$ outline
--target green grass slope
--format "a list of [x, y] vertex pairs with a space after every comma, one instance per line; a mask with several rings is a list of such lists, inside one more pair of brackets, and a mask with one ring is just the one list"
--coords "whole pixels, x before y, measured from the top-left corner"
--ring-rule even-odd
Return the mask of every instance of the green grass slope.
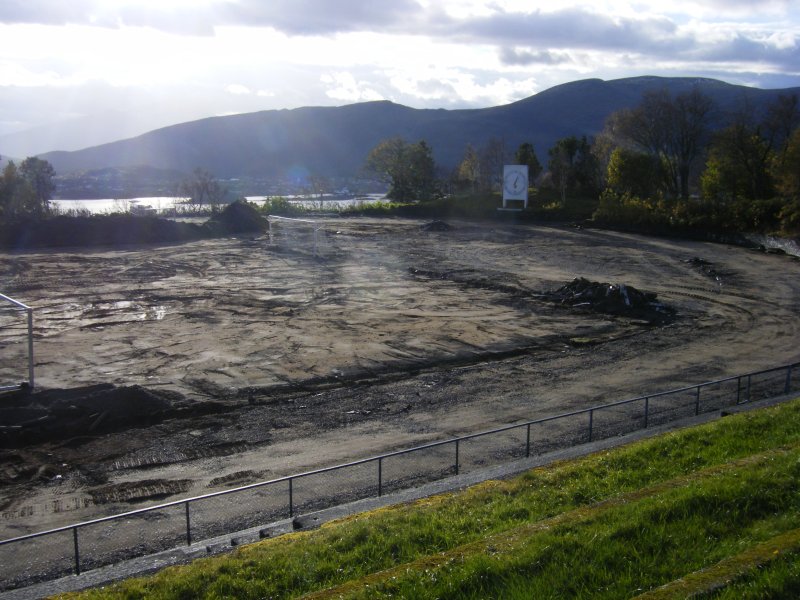
[[575, 460], [538, 468], [511, 480], [487, 482], [464, 491], [379, 510], [327, 524], [319, 530], [297, 533], [240, 548], [230, 555], [199, 560], [190, 565], [170, 568], [152, 577], [138, 579], [68, 597], [95, 598], [287, 598], [303, 596], [325, 598], [630, 598], [639, 595], [656, 598], [717, 597], [797, 598], [800, 573], [800, 399], [775, 407], [746, 413]]

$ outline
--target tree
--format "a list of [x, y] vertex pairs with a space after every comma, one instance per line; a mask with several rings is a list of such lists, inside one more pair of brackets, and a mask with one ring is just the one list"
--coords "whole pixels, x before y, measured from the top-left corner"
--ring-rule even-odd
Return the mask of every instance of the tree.
[[19, 168], [19, 172], [23, 179], [31, 186], [36, 202], [37, 210], [43, 211], [47, 210], [49, 201], [52, 197], [55, 187], [53, 180], [56, 174], [54, 169], [48, 161], [33, 157], [27, 157], [21, 164]]
[[558, 140], [548, 151], [548, 168], [553, 184], [559, 192], [562, 203], [566, 202], [567, 190], [578, 191], [585, 194], [594, 195], [599, 193], [599, 177], [597, 160], [592, 151], [592, 143], [585, 135], [580, 138], [569, 136]]
[[390, 186], [387, 196], [395, 200], [415, 201], [429, 199], [435, 192], [435, 165], [431, 147], [423, 140], [412, 145], [398, 136], [381, 142], [371, 150], [366, 159], [366, 169], [375, 174]]
[[535, 152], [535, 150], [532, 144], [524, 141], [516, 151], [514, 159], [516, 164], [524, 165], [528, 165], [529, 181], [534, 182], [542, 172], [543, 168]]
[[468, 143], [465, 149], [464, 156], [458, 168], [457, 176], [460, 181], [467, 182], [470, 186], [472, 192], [475, 192], [480, 176], [480, 163], [478, 154], [474, 147]]
[[766, 113], [760, 119], [750, 102], [744, 102], [733, 115], [729, 125], [720, 131], [712, 138], [706, 168], [701, 177], [701, 184], [704, 197], [719, 201], [730, 201], [735, 199], [754, 200], [773, 198], [776, 191], [776, 179], [786, 173], [784, 165], [787, 159], [791, 133], [800, 123], [800, 108], [797, 95], [787, 96], [781, 95], [767, 107]]
[[669, 92], [664, 90], [645, 93], [639, 106], [633, 109], [626, 109], [615, 114], [612, 121], [618, 134], [629, 147], [657, 158], [663, 164], [666, 177], [665, 185], [670, 195], [688, 198], [690, 175], [696, 160], [702, 153], [709, 134], [714, 107], [713, 101], [696, 89], [672, 98]]
[[752, 200], [770, 198], [774, 193], [774, 187], [770, 169], [773, 154], [769, 143], [761, 136], [758, 128], [751, 126], [743, 120], [739, 120], [716, 134], [710, 147], [705, 169], [701, 177], [701, 189], [705, 198], [728, 202], [738, 198]]
[[786, 146], [786, 150], [784, 154], [784, 159], [780, 162], [776, 172], [777, 186], [778, 190], [783, 197], [796, 203], [800, 201], [800, 128], [797, 128], [789, 137]]
[[487, 141], [480, 149], [478, 154], [480, 166], [480, 174], [479, 181], [481, 189], [490, 191], [500, 186], [503, 173], [503, 167], [508, 161], [508, 154], [506, 150], [505, 141], [501, 138], [490, 137]]
[[548, 167], [553, 182], [561, 197], [562, 204], [566, 202], [566, 192], [572, 181], [572, 171], [577, 151], [578, 140], [573, 136], [560, 139], [548, 151], [549, 158]]
[[202, 206], [207, 205], [212, 207], [212, 211], [216, 211], [224, 199], [227, 194], [227, 190], [220, 184], [208, 170], [198, 167], [194, 171], [191, 179], [186, 180], [181, 184], [180, 189], [181, 195], [186, 196], [197, 210]]
[[0, 211], [5, 219], [11, 219], [23, 216], [41, 217], [49, 211], [49, 202], [55, 189], [54, 178], [55, 172], [51, 164], [47, 161], [33, 157], [27, 157], [18, 168], [12, 160], [7, 164], [0, 179]]
[[612, 153], [607, 165], [607, 187], [618, 194], [627, 194], [631, 196], [642, 198], [649, 198], [655, 196], [661, 191], [659, 184], [664, 179], [661, 164], [657, 158], [647, 154], [619, 147], [615, 149]]

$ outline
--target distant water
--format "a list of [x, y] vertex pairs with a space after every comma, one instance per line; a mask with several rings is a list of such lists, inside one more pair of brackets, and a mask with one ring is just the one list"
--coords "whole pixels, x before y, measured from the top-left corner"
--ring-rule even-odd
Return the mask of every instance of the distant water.
[[[92, 214], [107, 214], [119, 212], [127, 212], [134, 206], [153, 208], [157, 211], [169, 211], [177, 207], [179, 211], [184, 205], [185, 199], [173, 197], [140, 197], [129, 199], [63, 199], [51, 200], [51, 205], [61, 211], [87, 211]], [[309, 199], [305, 197], [287, 197], [290, 202], [304, 208], [326, 210], [335, 210], [357, 206], [364, 203], [388, 201], [383, 194], [371, 194], [363, 197], [353, 198], [324, 197], [313, 199]], [[248, 196], [246, 200], [259, 204], [265, 201], [265, 196]]]

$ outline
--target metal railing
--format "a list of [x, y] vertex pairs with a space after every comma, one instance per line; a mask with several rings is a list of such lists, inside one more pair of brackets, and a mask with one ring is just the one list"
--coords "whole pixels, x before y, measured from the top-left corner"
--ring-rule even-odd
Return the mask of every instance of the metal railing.
[[[381, 496], [389, 492], [498, 463], [544, 453], [555, 449], [615, 436], [735, 405], [800, 391], [800, 383], [792, 376], [799, 363], [789, 365], [587, 408], [400, 450], [346, 463], [95, 519], [0, 541], [0, 549], [11, 548], [15, 551], [15, 561], [0, 560], [0, 564], [25, 563], [25, 573], [0, 574], [4, 579], [31, 582], [99, 566], [177, 546], [181, 543], [191, 546], [194, 540], [239, 531], [254, 523], [261, 524], [295, 516], [299, 510], [316, 510], [360, 498]], [[47, 574], [32, 575], [29, 563], [17, 556], [16, 551], [21, 544], [49, 540], [58, 535], [69, 535], [72, 548], [64, 553], [62, 545], [37, 543], [31, 553], [50, 570]], [[95, 556], [87, 560], [82, 555], [82, 534], [104, 525], [114, 528], [96, 534], [88, 549], [111, 557], [103, 560]], [[157, 525], [171, 524], [172, 530], [149, 536], [142, 531], [148, 521]], [[319, 494], [320, 480], [315, 488], [312, 481], [332, 477], [330, 494]], [[60, 550], [60, 560], [72, 562], [54, 571], [50, 565]], [[214, 503], [230, 497], [238, 500], [214, 507]], [[171, 511], [179, 513], [181, 525], [174, 527], [175, 514], [165, 515]], [[235, 512], [249, 509], [253, 513], [249, 518]], [[113, 548], [116, 539], [121, 539], [122, 550]], [[420, 473], [419, 457], [426, 463]], [[131, 544], [131, 536], [139, 540], [140, 544]], [[126, 536], [125, 526], [135, 527]], [[244, 496], [249, 493], [257, 497], [249, 500]]]
[[[25, 304], [1, 293], [0, 294], [0, 300], [11, 304], [14, 310], [25, 311], [27, 314], [27, 344], [28, 380], [27, 384], [32, 391], [34, 387], [34, 365], [33, 332], [33, 309]], [[19, 388], [19, 385], [0, 385], [0, 391], [10, 390]]]

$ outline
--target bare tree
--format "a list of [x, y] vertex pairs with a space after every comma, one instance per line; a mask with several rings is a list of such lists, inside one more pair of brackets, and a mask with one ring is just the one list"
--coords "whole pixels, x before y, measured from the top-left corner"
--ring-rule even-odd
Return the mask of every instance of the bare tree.
[[645, 152], [659, 159], [663, 164], [667, 175], [666, 188], [673, 195], [688, 199], [690, 175], [695, 162], [701, 155], [709, 137], [714, 105], [712, 100], [696, 89], [672, 98], [667, 90], [645, 93], [639, 107], [621, 111], [615, 115], [614, 125], [618, 134], [634, 149]]
[[214, 177], [208, 170], [201, 168], [195, 168], [192, 178], [183, 182], [180, 187], [181, 195], [186, 196], [197, 211], [204, 205], [211, 206], [212, 211], [216, 211], [227, 195], [227, 191]]

